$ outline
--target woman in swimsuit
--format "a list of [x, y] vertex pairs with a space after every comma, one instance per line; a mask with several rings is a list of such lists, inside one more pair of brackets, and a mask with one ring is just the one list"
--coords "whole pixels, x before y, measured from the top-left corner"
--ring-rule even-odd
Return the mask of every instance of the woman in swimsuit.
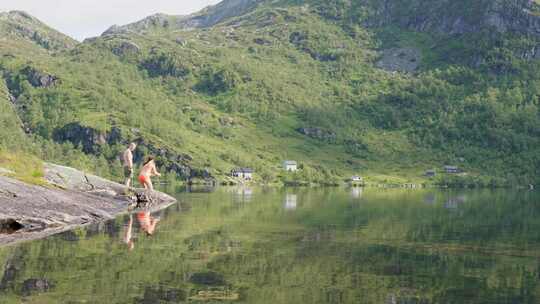
[[144, 186], [145, 189], [149, 190], [153, 190], [153, 185], [151, 180], [151, 176], [161, 176], [161, 174], [157, 171], [154, 158], [152, 157], [148, 157], [146, 162], [143, 165], [138, 178], [140, 183]]

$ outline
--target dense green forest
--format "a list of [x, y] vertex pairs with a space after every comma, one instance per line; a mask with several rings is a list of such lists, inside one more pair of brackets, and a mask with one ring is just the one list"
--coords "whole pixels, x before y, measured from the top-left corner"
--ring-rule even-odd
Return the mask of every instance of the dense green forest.
[[[181, 27], [183, 18], [157, 15], [125, 27], [116, 27], [101, 36], [78, 43], [19, 11], [0, 14], [0, 65], [2, 96], [2, 126], [0, 144], [6, 151], [23, 148], [42, 159], [74, 166], [108, 177], [118, 177], [121, 172], [117, 154], [128, 141], [135, 140], [141, 144], [136, 157], [156, 153], [162, 170], [170, 172], [170, 178], [216, 177], [222, 180], [233, 167], [253, 167], [258, 181], [299, 180], [331, 184], [359, 173], [369, 181], [400, 183], [427, 181], [422, 175], [428, 169], [440, 169], [445, 165], [457, 165], [467, 172], [466, 176], [450, 177], [440, 174], [432, 181], [457, 185], [494, 185], [538, 183], [540, 172], [540, 36], [533, 31], [539, 8], [529, 1], [480, 1], [471, 8], [468, 1], [421, 0], [415, 1], [375, 1], [242, 1], [250, 4], [214, 24], [192, 28]], [[288, 159], [299, 161], [302, 169], [293, 176], [280, 171], [281, 162]], [[213, 16], [215, 9], [210, 8], [195, 16]], [[219, 8], [226, 13], [231, 1], [224, 1]]]

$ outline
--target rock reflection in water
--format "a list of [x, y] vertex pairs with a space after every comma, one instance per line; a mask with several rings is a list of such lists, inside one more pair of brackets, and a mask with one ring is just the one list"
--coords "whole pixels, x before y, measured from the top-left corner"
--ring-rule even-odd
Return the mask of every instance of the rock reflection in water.
[[216, 189], [216, 187], [212, 185], [190, 185], [185, 188], [185, 191], [189, 193], [211, 193], [215, 191]]
[[46, 292], [53, 288], [54, 286], [49, 280], [42, 278], [35, 278], [31, 279], [28, 279], [23, 282], [22, 286], [21, 293], [26, 296], [30, 295], [32, 293], [37, 293]]
[[144, 293], [142, 298], [137, 299], [135, 303], [140, 304], [168, 303], [177, 303], [185, 301], [187, 297], [186, 291], [181, 289], [171, 288], [163, 286], [153, 287], [155, 286], [149, 286], [144, 289]]
[[427, 204], [431, 205], [435, 204], [436, 200], [436, 195], [433, 193], [429, 193], [424, 196], [424, 202]]
[[115, 221], [105, 221], [107, 222], [102, 222], [89, 225], [86, 229], [86, 239], [89, 239], [95, 236], [95, 235], [104, 234], [112, 238], [117, 238], [120, 234], [121, 229], [121, 225]]

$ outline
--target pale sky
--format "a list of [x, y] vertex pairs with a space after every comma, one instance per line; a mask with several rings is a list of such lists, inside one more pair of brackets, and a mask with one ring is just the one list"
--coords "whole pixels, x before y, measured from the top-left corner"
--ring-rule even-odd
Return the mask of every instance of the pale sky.
[[124, 25], [141, 19], [147, 16], [157, 13], [162, 13], [174, 15], [186, 15], [197, 11], [207, 6], [220, 2], [220, 0], [0, 0], [0, 12], [4, 11], [19, 10], [25, 11], [61, 32], [79, 40], [99, 35], [113, 24]]

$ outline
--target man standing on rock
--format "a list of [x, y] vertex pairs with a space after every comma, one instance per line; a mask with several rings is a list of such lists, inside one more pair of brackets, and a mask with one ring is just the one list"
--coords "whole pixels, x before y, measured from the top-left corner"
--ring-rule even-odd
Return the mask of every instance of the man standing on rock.
[[129, 188], [133, 177], [133, 153], [132, 153], [136, 148], [136, 144], [131, 142], [127, 149], [123, 152], [122, 157], [124, 172], [125, 181], [124, 182], [125, 186]]

